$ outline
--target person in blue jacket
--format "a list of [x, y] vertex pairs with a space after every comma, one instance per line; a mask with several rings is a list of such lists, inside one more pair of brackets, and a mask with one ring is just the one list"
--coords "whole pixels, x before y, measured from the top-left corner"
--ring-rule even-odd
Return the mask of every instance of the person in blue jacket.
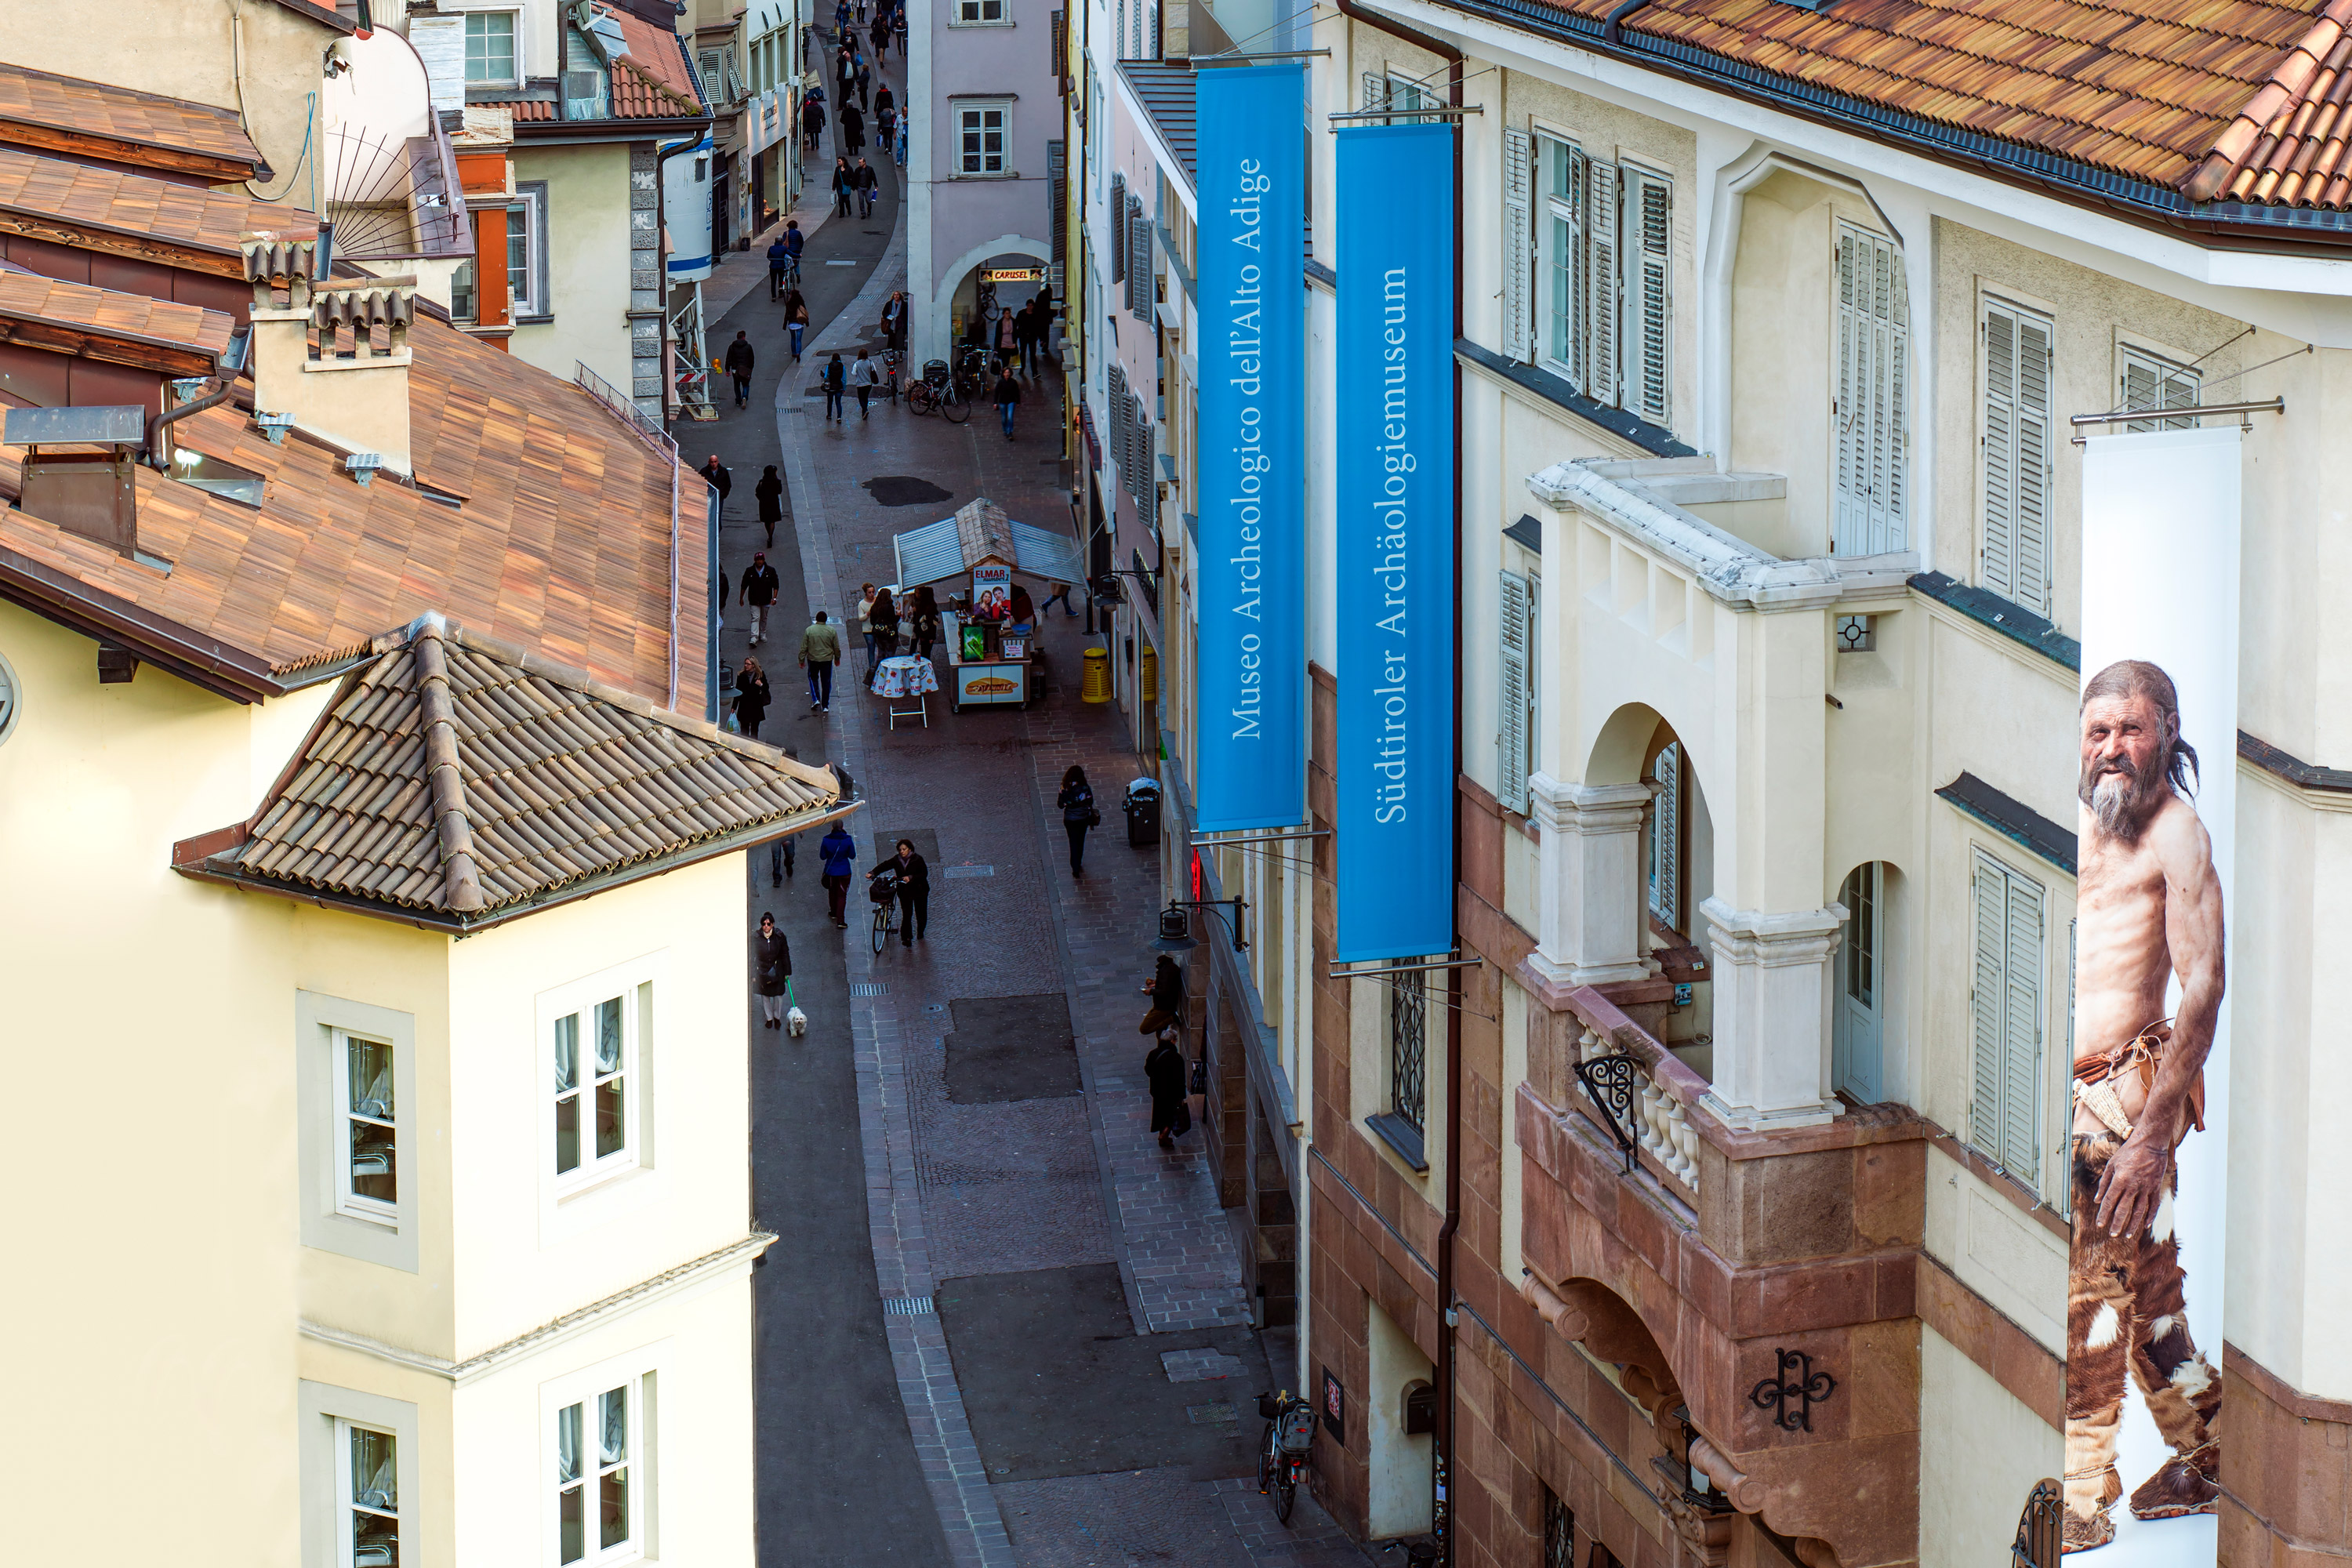
[[822, 881], [826, 891], [829, 915], [836, 926], [845, 928], [845, 899], [856, 850], [856, 841], [837, 820], [819, 846], [824, 868]]

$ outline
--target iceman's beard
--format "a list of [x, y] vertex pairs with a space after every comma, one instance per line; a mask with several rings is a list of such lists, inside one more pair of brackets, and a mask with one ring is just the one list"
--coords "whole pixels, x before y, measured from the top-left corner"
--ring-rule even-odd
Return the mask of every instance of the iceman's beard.
[[2118, 756], [2110, 761], [2087, 763], [2083, 770], [2079, 792], [2082, 802], [2092, 809], [2103, 833], [2127, 845], [2135, 843], [2169, 787], [2162, 766], [2142, 775], [2129, 757]]

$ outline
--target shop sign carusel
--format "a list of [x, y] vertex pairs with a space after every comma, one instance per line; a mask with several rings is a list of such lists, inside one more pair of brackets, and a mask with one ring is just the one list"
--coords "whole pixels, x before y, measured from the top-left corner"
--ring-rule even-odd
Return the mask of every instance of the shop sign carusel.
[[1303, 820], [1306, 763], [1304, 553], [1305, 289], [1303, 244], [1305, 71], [1301, 65], [1203, 69], [1196, 78], [1201, 204], [1198, 296], [1203, 319], [1199, 405], [1198, 831], [1292, 826]]

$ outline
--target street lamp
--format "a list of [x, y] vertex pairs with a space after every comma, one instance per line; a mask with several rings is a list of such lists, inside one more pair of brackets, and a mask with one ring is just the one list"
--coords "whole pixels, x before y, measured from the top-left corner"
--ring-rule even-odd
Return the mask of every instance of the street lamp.
[[1150, 945], [1158, 951], [1173, 953], [1189, 952], [1199, 944], [1190, 934], [1190, 916], [1184, 911], [1193, 909], [1223, 909], [1229, 903], [1232, 907], [1233, 946], [1236, 952], [1245, 952], [1241, 912], [1247, 905], [1238, 894], [1229, 900], [1171, 900], [1159, 917], [1159, 934]]

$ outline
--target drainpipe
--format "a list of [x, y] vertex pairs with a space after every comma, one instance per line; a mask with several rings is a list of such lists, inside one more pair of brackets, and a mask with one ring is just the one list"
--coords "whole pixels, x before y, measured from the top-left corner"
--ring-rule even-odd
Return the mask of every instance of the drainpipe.
[[[1455, 1462], [1455, 1367], [1454, 1251], [1461, 1213], [1462, 1083], [1462, 970], [1448, 968], [1446, 977], [1446, 1139], [1444, 1215], [1435, 1247], [1440, 1346], [1434, 1367], [1437, 1468], [1434, 1516], [1444, 1568], [1454, 1568], [1456, 1559], [1452, 1504]], [[1458, 357], [1453, 365], [1453, 511], [1455, 521], [1453, 555], [1453, 674], [1457, 694], [1463, 680], [1462, 493], [1462, 373]], [[1459, 48], [1370, 11], [1355, 0], [1334, 0], [1340, 13], [1356, 22], [1388, 34], [1448, 61], [1448, 105], [1464, 107], [1464, 56]], [[1454, 122], [1453, 200], [1454, 337], [1463, 337], [1463, 130], [1458, 116]], [[1457, 782], [1456, 803], [1452, 812], [1453, 879], [1458, 885], [1462, 838]], [[1458, 782], [1463, 763], [1459, 713], [1452, 735], [1452, 775]], [[1458, 905], [1458, 894], [1450, 887], [1447, 896]]]
[[217, 377], [215, 390], [194, 400], [150, 417], [145, 431], [145, 455], [149, 465], [160, 471], [169, 469], [160, 439], [163, 428], [168, 425], [219, 405], [228, 399], [234, 388], [234, 375], [224, 374]]
[[1648, 4], [1650, 0], [1621, 0], [1605, 17], [1603, 32], [1606, 41], [1612, 46], [1621, 46], [1622, 42], [1622, 22], [1633, 13]]

